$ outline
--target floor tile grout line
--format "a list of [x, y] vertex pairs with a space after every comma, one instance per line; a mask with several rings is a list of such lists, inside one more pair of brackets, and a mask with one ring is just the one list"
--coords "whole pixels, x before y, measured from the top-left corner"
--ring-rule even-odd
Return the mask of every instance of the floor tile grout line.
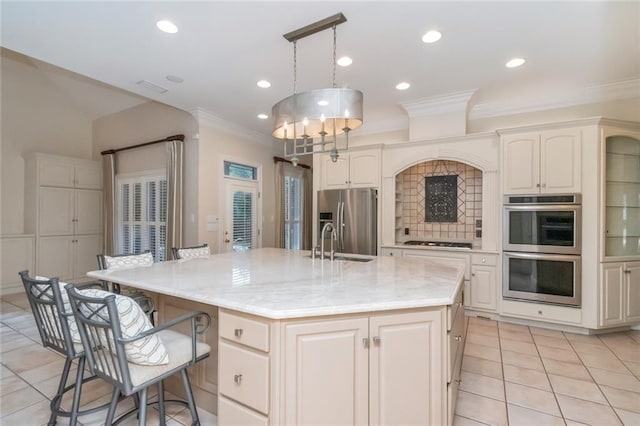
[[[508, 426], [510, 424], [509, 417], [508, 402], [506, 386], [506, 378], [504, 370], [504, 363], [502, 351], [502, 344], [500, 336], [500, 327], [498, 326], [498, 322], [496, 322], [496, 326], [498, 335], [498, 341], [500, 357], [500, 365], [502, 374], [503, 386], [504, 397], [505, 411], [507, 423]], [[527, 329], [528, 331], [528, 326]]]
[[[599, 383], [596, 381], [588, 367], [584, 362], [580, 356], [580, 354], [576, 352], [583, 366], [587, 371], [587, 372], [607, 402], [608, 405], [611, 409], [616, 417], [623, 426], [624, 422], [618, 414], [615, 408], [609, 399], [606, 394], [602, 389]], [[602, 342], [614, 355], [618, 359], [616, 354], [610, 348], [604, 340], [603, 342], [598, 335], [598, 339], [602, 341]], [[628, 369], [626, 365], [619, 359], [623, 366]], [[574, 350], [575, 352], [575, 347]]]

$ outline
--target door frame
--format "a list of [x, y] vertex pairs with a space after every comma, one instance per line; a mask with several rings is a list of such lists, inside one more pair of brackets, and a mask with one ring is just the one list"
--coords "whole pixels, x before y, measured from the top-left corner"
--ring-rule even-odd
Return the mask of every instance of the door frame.
[[[219, 167], [221, 177], [218, 190], [218, 214], [220, 226], [218, 234], [218, 253], [225, 253], [224, 233], [227, 219], [226, 191], [227, 181], [254, 182], [257, 186], [256, 220], [257, 224], [256, 248], [262, 247], [263, 221], [262, 211], [263, 175], [262, 164], [252, 161], [232, 156], [220, 156]], [[224, 165], [225, 161], [244, 165], [256, 168], [257, 174], [256, 180], [243, 179], [234, 177], [229, 177], [224, 174]]]

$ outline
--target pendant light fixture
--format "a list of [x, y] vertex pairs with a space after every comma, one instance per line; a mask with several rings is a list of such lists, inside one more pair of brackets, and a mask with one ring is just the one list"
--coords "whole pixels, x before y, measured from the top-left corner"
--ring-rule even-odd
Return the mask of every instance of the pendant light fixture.
[[[333, 162], [337, 161], [340, 152], [348, 149], [349, 132], [361, 126], [363, 122], [363, 95], [361, 91], [348, 88], [337, 88], [336, 83], [336, 26], [347, 21], [342, 12], [283, 35], [285, 39], [293, 44], [293, 94], [275, 104], [272, 109], [274, 124], [273, 137], [284, 141], [284, 156], [297, 166], [300, 156], [318, 153], [328, 153]], [[317, 33], [330, 28], [333, 32], [333, 72], [332, 87], [297, 93], [297, 40]]]

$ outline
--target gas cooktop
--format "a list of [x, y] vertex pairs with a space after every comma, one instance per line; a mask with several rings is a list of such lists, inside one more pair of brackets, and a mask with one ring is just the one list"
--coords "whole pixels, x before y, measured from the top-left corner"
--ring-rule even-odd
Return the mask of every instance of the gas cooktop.
[[425, 246], [442, 247], [465, 248], [472, 249], [472, 243], [460, 242], [434, 241], [426, 241], [412, 240], [404, 242], [404, 245]]

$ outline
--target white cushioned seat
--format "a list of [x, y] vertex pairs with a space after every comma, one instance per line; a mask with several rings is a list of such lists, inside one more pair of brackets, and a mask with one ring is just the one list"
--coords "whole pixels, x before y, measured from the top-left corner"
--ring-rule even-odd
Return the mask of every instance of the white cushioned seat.
[[[163, 330], [158, 333], [168, 352], [169, 363], [165, 365], [149, 366], [140, 365], [129, 363], [129, 368], [132, 385], [137, 386], [165, 373], [181, 365], [186, 364], [192, 360], [192, 354], [191, 337], [171, 330]], [[210, 351], [210, 346], [202, 342], [196, 342], [196, 358], [206, 354]]]

